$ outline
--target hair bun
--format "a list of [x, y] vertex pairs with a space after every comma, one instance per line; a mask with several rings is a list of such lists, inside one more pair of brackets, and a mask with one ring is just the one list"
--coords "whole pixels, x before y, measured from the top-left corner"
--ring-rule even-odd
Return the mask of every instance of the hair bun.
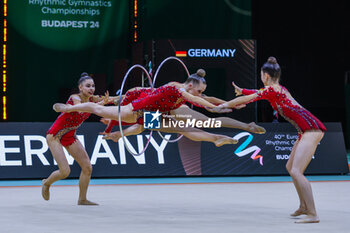
[[197, 75], [204, 78], [206, 74], [205, 70], [203, 69], [198, 69], [196, 73]]
[[86, 72], [82, 72], [84, 73], [81, 73], [81, 77], [89, 76], [90, 75]]
[[273, 64], [277, 64], [277, 59], [274, 57], [272, 56], [268, 58], [267, 62]]

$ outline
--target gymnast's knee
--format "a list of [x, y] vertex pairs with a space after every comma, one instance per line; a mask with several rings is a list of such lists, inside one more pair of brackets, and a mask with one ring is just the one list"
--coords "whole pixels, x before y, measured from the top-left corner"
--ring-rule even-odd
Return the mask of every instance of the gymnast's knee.
[[59, 170], [61, 175], [63, 179], [68, 177], [70, 173], [70, 167], [68, 166], [64, 168], [62, 168]]
[[285, 168], [286, 166], [286, 169], [290, 175], [291, 171], [291, 166], [289, 162], [287, 162]]
[[300, 176], [303, 176], [303, 172], [299, 169], [294, 167], [291, 167], [288, 172], [289, 172], [290, 175], [294, 178], [296, 178]]
[[138, 133], [142, 133], [144, 130], [143, 126], [142, 125], [138, 125], [137, 130]]
[[83, 173], [87, 175], [91, 176], [92, 172], [92, 166], [89, 162], [89, 164], [85, 165], [82, 167], [81, 168]]

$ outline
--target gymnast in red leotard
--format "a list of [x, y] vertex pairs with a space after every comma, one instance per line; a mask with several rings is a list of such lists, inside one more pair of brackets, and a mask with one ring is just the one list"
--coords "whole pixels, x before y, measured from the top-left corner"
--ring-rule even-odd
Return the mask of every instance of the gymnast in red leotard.
[[218, 109], [231, 108], [240, 104], [245, 104], [259, 100], [268, 100], [272, 106], [279, 114], [296, 127], [299, 137], [295, 143], [286, 166], [287, 169], [292, 178], [298, 194], [300, 202], [300, 207], [290, 216], [308, 215], [304, 218], [295, 222], [298, 223], [315, 223], [319, 222], [315, 207], [311, 186], [309, 182], [303, 174], [306, 168], [310, 162], [314, 154], [318, 144], [323, 137], [326, 129], [322, 122], [304, 108], [293, 98], [288, 90], [279, 84], [281, 70], [279, 65], [274, 57], [270, 57], [266, 63], [261, 67], [261, 78], [265, 88], [258, 91], [243, 89], [233, 83], [237, 95], [243, 94], [244, 96], [236, 98], [217, 107]]
[[[90, 160], [85, 149], [76, 137], [76, 130], [90, 115], [90, 113], [76, 112], [72, 112], [68, 113], [62, 113], [48, 130], [46, 138], [51, 152], [58, 165], [59, 169], [53, 172], [48, 178], [43, 180], [42, 185], [42, 195], [45, 200], [49, 200], [50, 196], [49, 187], [55, 182], [68, 176], [70, 172], [70, 169], [62, 147], [65, 147], [69, 153], [77, 162], [80, 166], [82, 171], [80, 175], [79, 182], [80, 193], [79, 194], [78, 205], [96, 205], [96, 203], [89, 201], [86, 196], [92, 170]], [[107, 91], [106, 97], [94, 96], [95, 86], [93, 79], [86, 73], [82, 73], [78, 83], [80, 93], [78, 94], [71, 95], [67, 102], [68, 105], [73, 105], [86, 102], [94, 102], [100, 105], [106, 104], [114, 101], [118, 97], [109, 97]]]
[[[71, 145], [77, 140], [76, 135], [76, 129], [79, 128], [82, 123], [92, 114], [88, 113], [85, 113], [73, 112], [71, 113], [64, 113], [60, 114], [56, 120], [46, 133], [49, 135], [53, 135], [54, 138], [59, 140], [63, 147], [68, 147]], [[74, 105], [74, 103], [73, 96], [71, 96], [66, 103], [67, 104]], [[91, 96], [88, 100], [88, 102], [93, 102], [93, 98]]]
[[122, 120], [127, 123], [135, 123], [140, 116], [141, 110], [152, 111], [156, 111], [158, 110], [163, 113], [168, 112], [179, 107], [185, 102], [189, 102], [196, 105], [212, 108], [216, 107], [216, 106], [201, 98], [192, 95], [187, 92], [183, 83], [171, 82], [167, 84], [153, 90], [153, 91], [147, 88], [142, 88], [133, 90], [132, 95], [138, 95], [138, 98], [133, 98], [128, 104], [121, 106], [121, 113], [118, 112], [118, 107], [114, 106], [103, 106], [92, 103], [86, 103], [72, 106], [65, 104], [55, 104], [53, 107], [56, 112], [69, 112], [76, 111], [93, 113], [97, 115], [111, 119], [117, 120], [119, 114], [121, 114]]
[[[74, 111], [94, 113], [95, 114], [102, 117], [114, 120], [118, 120], [119, 114], [124, 124], [128, 123], [130, 124], [141, 123], [143, 111], [159, 111], [162, 113], [166, 113], [177, 109], [186, 102], [192, 103], [197, 106], [212, 108], [217, 106], [198, 96], [193, 95], [190, 93], [190, 89], [193, 83], [183, 83], [171, 82], [153, 90], [146, 88], [137, 88], [130, 90], [124, 98], [120, 113], [117, 106], [103, 106], [92, 103], [83, 103], [78, 105], [56, 104], [53, 107], [56, 112], [70, 112]], [[212, 142], [217, 146], [221, 146], [225, 144], [234, 144], [238, 141], [225, 135], [213, 134], [194, 128], [161, 128], [160, 131], [171, 133], [180, 133], [194, 141], [207, 141]], [[125, 130], [124, 134], [128, 136], [130, 132], [137, 133], [142, 127], [135, 125]], [[219, 112], [229, 112], [226, 110], [222, 110]], [[199, 84], [203, 84], [202, 79]]]
[[293, 125], [298, 130], [299, 139], [301, 139], [302, 135], [305, 131], [312, 130], [320, 130], [325, 132], [326, 129], [322, 122], [313, 115], [294, 100], [287, 89], [283, 85], [273, 86], [268, 86], [261, 90], [256, 90], [242, 89], [237, 86], [233, 83], [234, 87], [236, 88], [236, 92], [248, 96], [253, 94], [257, 94], [255, 98], [249, 101], [249, 103], [260, 100], [267, 100], [271, 103], [272, 108]]
[[[215, 105], [227, 102], [217, 98], [204, 95], [203, 93], [206, 89], [207, 85], [204, 78], [206, 74], [205, 70], [199, 68], [196, 73], [190, 75], [187, 79], [185, 83], [188, 87], [187, 86], [187, 91], [194, 96], [198, 96], [202, 98]], [[253, 122], [249, 123], [244, 123], [228, 117], [218, 117], [214, 119], [222, 122], [222, 127], [240, 129], [254, 133], [262, 134], [265, 133], [265, 129], [257, 125]], [[186, 104], [180, 105], [180, 107], [170, 111], [170, 115], [175, 117], [176, 120], [196, 119], [202, 121], [208, 120], [210, 118], [203, 114], [190, 108]], [[143, 95], [147, 95], [151, 90], [150, 88], [133, 88], [126, 92], [122, 100], [121, 105], [126, 105]], [[118, 131], [111, 133], [113, 127], [119, 123], [114, 120], [105, 119], [101, 119], [101, 122], [108, 125], [103, 133], [106, 139], [111, 139], [116, 142], [118, 141], [121, 136], [120, 132]], [[143, 119], [139, 117], [138, 122], [139, 126], [134, 126], [130, 129], [127, 130], [127, 136], [141, 133], [143, 130], [142, 123], [143, 125]], [[124, 121], [122, 125], [127, 125]]]

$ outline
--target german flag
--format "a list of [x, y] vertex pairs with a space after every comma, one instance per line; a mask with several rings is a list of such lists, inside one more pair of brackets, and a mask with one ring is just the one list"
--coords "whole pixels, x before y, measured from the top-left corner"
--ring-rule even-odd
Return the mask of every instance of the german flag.
[[187, 51], [176, 51], [176, 57], [187, 57]]

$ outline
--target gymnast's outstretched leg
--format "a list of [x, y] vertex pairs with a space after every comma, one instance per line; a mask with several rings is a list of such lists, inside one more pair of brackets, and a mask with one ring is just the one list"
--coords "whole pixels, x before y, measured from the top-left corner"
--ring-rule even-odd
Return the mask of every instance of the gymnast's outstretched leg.
[[[219, 117], [214, 119], [219, 120], [222, 122], [222, 126], [224, 127], [231, 128], [235, 128], [240, 129], [254, 133], [261, 134], [265, 133], [267, 131], [262, 127], [257, 125], [253, 122], [249, 123], [249, 124], [238, 121], [228, 117]], [[177, 119], [181, 119], [183, 120], [188, 118], [180, 116], [188, 116], [191, 118], [203, 121], [204, 121], [210, 118], [207, 116], [190, 108], [187, 105], [183, 105], [179, 108], [171, 111], [171, 115], [175, 115]]]
[[[143, 126], [138, 124], [135, 124], [123, 130], [124, 137], [125, 136], [136, 135], [142, 133], [144, 130]], [[122, 136], [120, 131], [114, 131], [116, 132], [107, 133], [105, 132], [101, 134], [106, 135], [102, 138], [105, 139], [109, 139], [115, 141], [113, 142], [118, 142], [118, 141]]]
[[169, 133], [177, 133], [181, 134], [190, 139], [194, 141], [205, 141], [214, 143], [217, 147], [219, 147], [226, 144], [236, 144], [238, 141], [230, 137], [225, 135], [209, 133], [203, 130], [195, 128], [184, 128], [176, 127], [166, 128], [162, 127], [161, 129], [155, 129], [162, 132]]
[[[89, 102], [85, 102], [87, 103], [83, 103], [74, 105], [57, 103], [53, 105], [53, 109], [57, 112], [83, 112], [92, 113], [101, 117], [107, 118], [115, 120], [118, 120], [119, 115], [118, 106], [103, 106], [95, 103]], [[133, 108], [131, 104], [129, 104], [125, 106], [121, 106], [121, 113], [120, 111], [122, 121], [129, 123], [133, 123], [136, 122], [137, 117], [136, 112], [133, 112]]]
[[[215, 134], [209, 133], [205, 131], [195, 128], [183, 128], [175, 127], [177, 128], [172, 127], [174, 128], [169, 128], [153, 129], [155, 130], [167, 133], [177, 133], [181, 134], [190, 139], [194, 141], [205, 141], [212, 142], [218, 147], [219, 147], [226, 144], [236, 144], [237, 140], [225, 135]], [[122, 132], [124, 132], [124, 136], [136, 135], [140, 133], [144, 130], [142, 125], [135, 124], [135, 125], [129, 127]], [[115, 132], [109, 133], [102, 133], [106, 136], [102, 137], [105, 139], [110, 139], [116, 142], [121, 138], [121, 134], [119, 130]]]

